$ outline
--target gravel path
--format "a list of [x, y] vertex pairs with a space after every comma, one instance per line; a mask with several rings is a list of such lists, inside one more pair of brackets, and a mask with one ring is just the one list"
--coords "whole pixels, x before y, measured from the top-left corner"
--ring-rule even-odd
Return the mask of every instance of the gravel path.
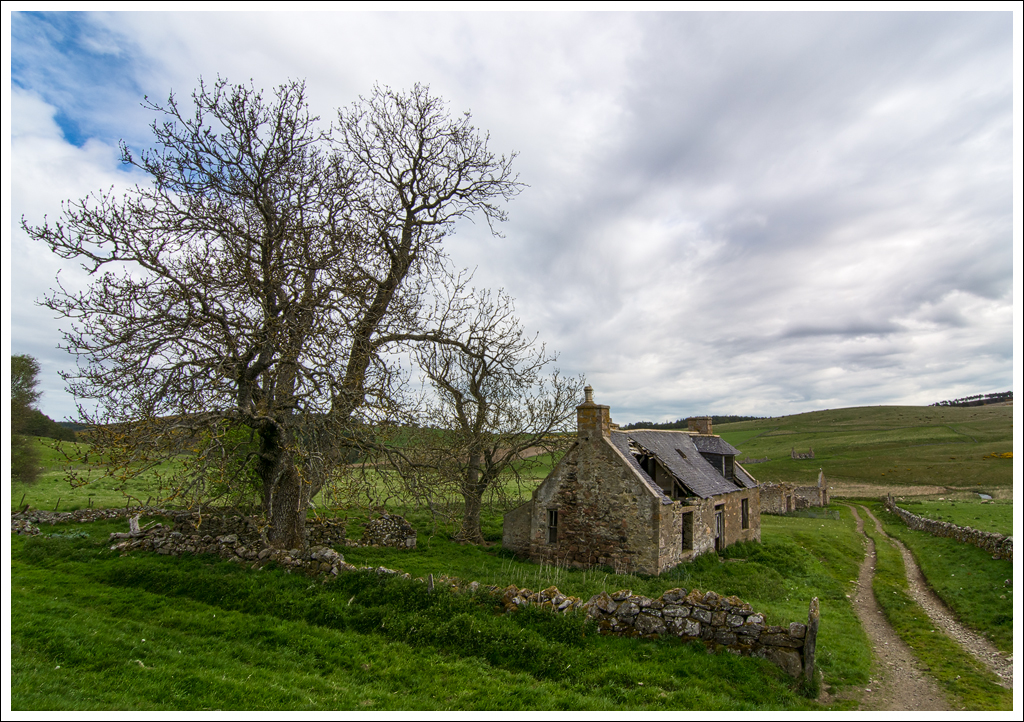
[[[934, 680], [920, 669], [920, 663], [911, 650], [897, 635], [886, 619], [874, 596], [872, 584], [876, 562], [874, 541], [865, 535], [866, 557], [860, 568], [857, 590], [854, 600], [854, 608], [873, 647], [875, 659], [871, 678], [861, 699], [861, 709], [874, 711], [887, 710], [945, 710], [949, 708], [944, 695]], [[863, 521], [853, 506], [847, 505], [856, 520], [858, 532], [864, 534]]]
[[[987, 639], [959, 623], [954, 614], [930, 588], [909, 550], [898, 540], [888, 537], [900, 551], [903, 557], [907, 575], [909, 589], [916, 602], [924, 609], [935, 625], [986, 666], [999, 678], [1002, 686], [1012, 690], [1013, 674], [1012, 656], [1009, 660]], [[868, 510], [862, 507], [875, 524], [877, 531], [884, 535], [880, 521]]]

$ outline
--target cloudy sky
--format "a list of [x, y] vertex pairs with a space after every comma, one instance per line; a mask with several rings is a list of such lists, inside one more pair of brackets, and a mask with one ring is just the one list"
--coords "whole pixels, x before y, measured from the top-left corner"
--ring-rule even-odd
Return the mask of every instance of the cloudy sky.
[[62, 323], [35, 303], [60, 278], [82, 284], [81, 272], [30, 241], [17, 225], [59, 216], [61, 200], [142, 181], [120, 165], [117, 142], [147, 146], [152, 115], [138, 105], [143, 97], [188, 96], [200, 77], [247, 81], [268, 89], [290, 79], [305, 79], [314, 110], [327, 119], [379, 83], [402, 90], [423, 82], [490, 134], [492, 150], [519, 153], [515, 166], [528, 188], [509, 205], [503, 238], [490, 237], [485, 224], [462, 224], [446, 246], [455, 264], [476, 269], [476, 283], [510, 292], [525, 325], [559, 353], [562, 373], [585, 375], [616, 421], [669, 420], [698, 413], [779, 415], [825, 408], [881, 404], [920, 404], [1013, 387], [1014, 304], [1013, 13], [1005, 12], [712, 13], [31, 13], [10, 13], [10, 129], [3, 162], [10, 185], [9, 232], [4, 236], [5, 330], [12, 353], [31, 353], [43, 363], [41, 408], [53, 418], [74, 417], [74, 405], [57, 374], [75, 361], [57, 348]]

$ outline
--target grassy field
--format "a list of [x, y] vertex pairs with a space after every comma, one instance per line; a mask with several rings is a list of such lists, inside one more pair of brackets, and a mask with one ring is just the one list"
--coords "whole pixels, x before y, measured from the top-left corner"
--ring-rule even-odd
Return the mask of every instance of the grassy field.
[[[12, 539], [12, 705], [14, 709], [608, 709], [641, 710], [721, 709], [818, 709], [779, 669], [763, 661], [715, 654], [676, 642], [601, 638], [581, 620], [533, 613], [497, 617], [488, 598], [439, 594], [425, 598], [421, 585], [356, 573], [326, 583], [272, 569], [253, 571], [211, 558], [117, 557], [107, 549], [106, 535], [127, 525], [104, 523], [43, 529], [50, 536]], [[405, 515], [419, 532], [418, 549], [343, 548], [352, 564], [399, 568], [417, 576], [445, 574], [486, 584], [558, 589], [579, 597], [626, 588], [654, 597], [675, 586], [736, 594], [777, 623], [804, 620], [810, 597], [819, 596], [822, 614], [817, 660], [833, 694], [869, 681], [871, 650], [849, 602], [864, 549], [845, 506], [827, 518], [762, 516], [762, 543], [735, 545], [720, 559], [709, 555], [657, 577], [615, 575], [609, 568], [577, 571], [519, 562], [501, 550], [501, 508], [493, 506], [481, 517], [486, 546], [456, 545], [446, 513], [392, 504], [388, 509]], [[1010, 408], [870, 407], [724, 425], [715, 429], [751, 458], [771, 457], [772, 461], [747, 467], [761, 480], [813, 483], [820, 466], [831, 482], [867, 485], [873, 492], [930, 489], [931, 495], [900, 502], [913, 512], [989, 531], [1012, 528], [1012, 476]], [[871, 503], [891, 534], [910, 546], [928, 580], [964, 622], [986, 633], [1001, 650], [1012, 650], [1012, 570], [976, 549], [908, 530]], [[958, 705], [973, 709], [1005, 709], [1003, 695], [955, 649], [943, 647], [899, 580], [903, 562], [880, 547], [876, 592], [892, 624], [921, 654]], [[48, 440], [39, 439], [45, 471], [37, 485], [12, 485], [12, 505], [52, 510], [125, 505], [127, 498], [116, 483], [81, 465], [70, 467], [93, 482], [73, 490], [65, 480], [64, 459]], [[133, 483], [130, 496], [139, 503], [160, 496], [160, 476], [175, 469], [171, 463]], [[359, 538], [367, 508], [327, 509], [349, 518], [348, 537]], [[546, 456], [528, 474], [536, 484], [556, 460]], [[813, 446], [815, 460], [792, 461], [789, 449], [805, 452]], [[991, 503], [968, 503], [979, 491], [997, 497]], [[530, 493], [529, 485], [506, 489], [512, 497]]]
[[[540, 610], [495, 616], [493, 600], [483, 595], [426, 594], [424, 585], [365, 572], [322, 581], [273, 569], [256, 571], [209, 557], [171, 558], [146, 553], [122, 558], [107, 549], [106, 536], [124, 523], [99, 523], [46, 528], [47, 537], [12, 537], [12, 709], [602, 709], [647, 710], [714, 709], [818, 709], [780, 669], [762, 660], [706, 652], [700, 645], [600, 637], [581, 617], [564, 617]], [[347, 549], [349, 561], [400, 567], [414, 573], [453, 573], [482, 582], [556, 584], [566, 592], [584, 596], [602, 589], [628, 588], [651, 595], [679, 585], [739, 594], [778, 622], [805, 619], [810, 596], [820, 596], [823, 615], [817, 655], [827, 682], [838, 688], [867, 681], [870, 653], [848, 599], [861, 551], [851, 520], [844, 513], [840, 520], [770, 519], [763, 544], [732, 548], [727, 562], [712, 556], [662, 578], [625, 577], [603, 572], [568, 572], [514, 561], [495, 548], [459, 545], [445, 539], [426, 539], [417, 550]]]
[[[838, 485], [869, 485], [897, 489], [925, 486], [963, 493], [987, 493], [995, 497], [1012, 497], [1012, 459], [1003, 455], [1012, 453], [1012, 406], [954, 407], [888, 407], [882, 406], [827, 410], [777, 418], [718, 425], [714, 430], [743, 452], [740, 459], [769, 457], [770, 461], [746, 466], [759, 481], [813, 484], [821, 467], [829, 481]], [[815, 459], [793, 460], [790, 451], [795, 449], [799, 454], [814, 450]]]
[[979, 499], [904, 499], [899, 501], [899, 506], [909, 512], [930, 519], [952, 523], [961, 526], [969, 527], [982, 531], [998, 533], [1009, 536], [1013, 536], [1013, 500], [997, 500], [987, 501]]

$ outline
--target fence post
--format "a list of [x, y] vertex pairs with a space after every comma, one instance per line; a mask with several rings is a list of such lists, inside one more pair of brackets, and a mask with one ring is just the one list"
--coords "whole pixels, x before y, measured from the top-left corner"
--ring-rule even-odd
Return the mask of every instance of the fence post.
[[813, 684], [814, 679], [816, 639], [820, 620], [819, 601], [815, 596], [810, 602], [808, 622], [805, 636], [803, 661], [804, 667], [804, 676], [807, 682]]

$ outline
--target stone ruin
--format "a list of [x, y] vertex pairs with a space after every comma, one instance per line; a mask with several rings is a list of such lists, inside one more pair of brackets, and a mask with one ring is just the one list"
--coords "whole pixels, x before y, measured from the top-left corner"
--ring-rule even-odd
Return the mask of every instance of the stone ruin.
[[416, 547], [417, 539], [416, 531], [408, 521], [400, 516], [386, 513], [382, 513], [379, 517], [368, 521], [365, 525], [363, 535], [359, 543], [362, 546], [386, 546], [411, 549]]

